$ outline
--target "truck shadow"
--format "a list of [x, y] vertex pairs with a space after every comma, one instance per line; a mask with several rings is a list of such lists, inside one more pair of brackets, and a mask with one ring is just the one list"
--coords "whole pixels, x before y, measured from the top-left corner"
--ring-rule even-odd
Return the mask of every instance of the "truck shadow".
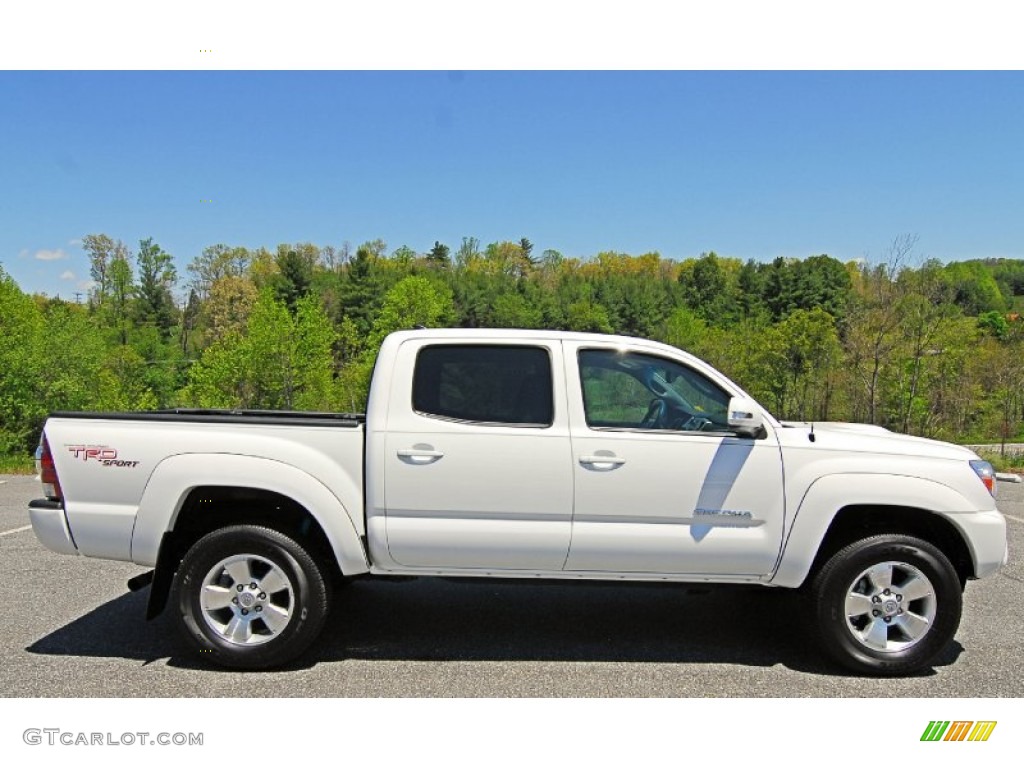
[[[748, 587], [696, 590], [687, 586], [583, 583], [459, 582], [423, 578], [412, 582], [357, 581], [338, 591], [324, 631], [314, 647], [290, 670], [349, 659], [400, 661], [494, 661], [720, 663], [764, 667], [780, 664], [797, 672], [831, 676], [848, 674], [822, 658], [806, 628], [805, 605], [795, 593]], [[118, 597], [33, 643], [25, 650], [35, 654], [86, 657], [119, 657], [148, 663], [166, 658], [169, 666], [216, 671], [220, 669], [183, 645], [167, 614], [150, 623], [143, 620], [148, 591]], [[963, 648], [955, 642], [937, 665], [952, 664]]]

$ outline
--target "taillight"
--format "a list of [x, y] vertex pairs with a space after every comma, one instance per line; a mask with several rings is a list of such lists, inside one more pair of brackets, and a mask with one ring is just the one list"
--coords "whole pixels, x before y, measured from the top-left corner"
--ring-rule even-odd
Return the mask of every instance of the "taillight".
[[48, 499], [62, 501], [62, 491], [52, 455], [46, 438], [44, 436], [42, 446], [42, 454], [40, 458], [41, 472], [41, 480], [43, 484], [44, 493]]
[[996, 497], [996, 478], [994, 468], [989, 462], [981, 460], [972, 460], [970, 464], [972, 468], [993, 497]]

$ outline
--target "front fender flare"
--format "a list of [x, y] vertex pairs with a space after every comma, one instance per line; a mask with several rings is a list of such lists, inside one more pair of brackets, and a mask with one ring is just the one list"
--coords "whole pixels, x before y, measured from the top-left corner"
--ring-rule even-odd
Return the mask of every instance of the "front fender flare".
[[830, 526], [840, 510], [850, 506], [891, 506], [913, 508], [941, 515], [971, 511], [975, 505], [954, 489], [935, 481], [914, 476], [867, 473], [842, 473], [823, 476], [814, 481], [804, 493], [787, 536], [776, 571], [770, 583], [785, 587], [799, 587], [807, 577]]

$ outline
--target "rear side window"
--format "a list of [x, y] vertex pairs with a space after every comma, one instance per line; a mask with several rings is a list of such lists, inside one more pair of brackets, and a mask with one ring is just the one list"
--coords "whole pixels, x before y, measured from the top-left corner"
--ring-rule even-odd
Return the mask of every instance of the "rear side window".
[[413, 383], [413, 409], [421, 414], [462, 421], [516, 425], [549, 426], [553, 423], [553, 392], [550, 356], [548, 350], [537, 347], [489, 345], [433, 345], [422, 348], [417, 357]]

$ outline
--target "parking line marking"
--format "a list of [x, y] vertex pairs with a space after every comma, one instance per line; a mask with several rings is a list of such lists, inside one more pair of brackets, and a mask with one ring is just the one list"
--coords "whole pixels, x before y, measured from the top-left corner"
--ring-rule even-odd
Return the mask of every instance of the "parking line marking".
[[0, 536], [5, 536], [14, 534], [26, 531], [31, 529], [32, 527], [31, 525], [27, 525], [22, 527], [6, 531], [0, 532]]
[[1020, 523], [1024, 523], [1024, 519], [1009, 514], [1003, 513], [1004, 517], [1015, 521]]

